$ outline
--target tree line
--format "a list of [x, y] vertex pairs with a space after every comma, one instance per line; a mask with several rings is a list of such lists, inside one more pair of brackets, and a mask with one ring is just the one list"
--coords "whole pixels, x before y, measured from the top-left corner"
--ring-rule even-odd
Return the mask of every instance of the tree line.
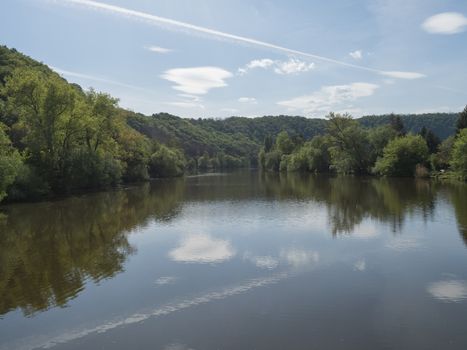
[[344, 115], [329, 113], [325, 134], [316, 136], [306, 142], [299, 134], [291, 135], [285, 131], [280, 132], [274, 139], [270, 136], [265, 137], [262, 147], [258, 155], [258, 163], [263, 170], [276, 171], [328, 173], [366, 175], [372, 174], [386, 176], [409, 176], [426, 177], [432, 174], [448, 173], [462, 179], [467, 179], [467, 106], [458, 116], [456, 134], [442, 141], [429, 129], [424, 126], [418, 134], [407, 132], [401, 118], [397, 116], [393, 116], [388, 124], [372, 128], [365, 128], [348, 114]]
[[123, 182], [132, 182], [146, 180], [150, 177], [178, 176], [183, 174], [185, 167], [185, 160], [183, 152], [159, 143], [146, 137], [127, 125], [124, 114], [118, 106], [118, 100], [104, 93], [97, 92], [93, 90], [83, 91], [79, 86], [70, 84], [53, 72], [45, 72], [27, 67], [20, 67], [13, 70], [5, 79], [0, 89], [1, 103], [0, 108], [0, 200], [7, 196], [11, 200], [20, 200], [67, 193], [79, 190], [114, 186]]

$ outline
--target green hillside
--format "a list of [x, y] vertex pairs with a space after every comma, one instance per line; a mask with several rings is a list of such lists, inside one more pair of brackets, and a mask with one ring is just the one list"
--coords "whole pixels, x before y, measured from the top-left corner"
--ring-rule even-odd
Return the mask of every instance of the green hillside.
[[[19, 199], [54, 194], [60, 194], [90, 188], [100, 188], [126, 182], [138, 181], [154, 177], [182, 175], [185, 169], [196, 170], [223, 169], [258, 165], [258, 155], [265, 141], [274, 142], [278, 134], [285, 132], [294, 144], [298, 145], [328, 131], [330, 123], [328, 119], [309, 119], [298, 116], [231, 117], [224, 119], [187, 119], [164, 113], [159, 113], [148, 116], [123, 109], [118, 106], [118, 100], [104, 93], [83, 90], [79, 85], [69, 83], [45, 65], [15, 50], [0, 45], [0, 200], [6, 196]], [[442, 140], [455, 133], [458, 113], [436, 113], [438, 114], [400, 115], [406, 131], [415, 133], [431, 131]], [[354, 121], [366, 129], [389, 124], [394, 115], [359, 117]]]

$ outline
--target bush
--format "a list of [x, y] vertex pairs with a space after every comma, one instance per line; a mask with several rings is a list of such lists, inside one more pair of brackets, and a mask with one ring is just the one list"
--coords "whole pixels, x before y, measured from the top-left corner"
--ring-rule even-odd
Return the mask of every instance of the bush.
[[424, 139], [419, 135], [415, 136], [410, 134], [409, 135], [392, 139], [384, 149], [383, 157], [378, 159], [373, 170], [377, 174], [388, 176], [414, 176], [417, 164], [423, 164], [427, 162], [428, 156], [428, 148]]

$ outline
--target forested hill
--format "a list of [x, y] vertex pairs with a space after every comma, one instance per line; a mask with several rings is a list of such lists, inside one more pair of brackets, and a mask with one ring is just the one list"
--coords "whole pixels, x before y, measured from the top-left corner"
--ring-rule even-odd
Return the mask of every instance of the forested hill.
[[[458, 113], [427, 113], [423, 114], [397, 114], [403, 122], [405, 127], [408, 132], [419, 133], [424, 126], [429, 129], [442, 140], [454, 134], [456, 130], [456, 124], [458, 117]], [[394, 115], [392, 114], [385, 115], [379, 115], [365, 116], [357, 120], [365, 127], [375, 127], [386, 124], [389, 124]]]
[[[150, 177], [175, 176], [183, 174], [186, 169], [197, 170], [218, 169], [257, 166], [258, 154], [265, 141], [272, 142], [280, 132], [285, 130], [294, 144], [300, 144], [326, 132], [330, 122], [326, 119], [309, 119], [298, 116], [231, 117], [224, 119], [189, 119], [161, 113], [148, 116], [123, 109], [118, 106], [118, 100], [105, 93], [83, 90], [79, 85], [69, 83], [47, 66], [15, 50], [0, 45], [0, 200], [7, 195], [9, 199], [25, 199], [51, 194], [60, 194], [88, 188], [102, 188], [120, 183], [144, 180]], [[418, 133], [422, 128], [432, 130], [442, 140], [454, 133], [458, 113], [442, 114], [401, 115], [406, 132]], [[374, 127], [389, 123], [394, 115], [370, 116], [357, 119], [364, 127]]]
[[[159, 140], [170, 145], [181, 147], [189, 157], [199, 156], [206, 152], [211, 155], [221, 152], [239, 157], [247, 157], [254, 158], [259, 149], [259, 147], [267, 136], [275, 137], [280, 131], [287, 131], [289, 135], [302, 137], [307, 140], [326, 131], [327, 119], [312, 119], [299, 116], [267, 116], [254, 118], [238, 117], [232, 117], [224, 119], [192, 119], [182, 118], [165, 113], [161, 113], [150, 116], [128, 112], [128, 124], [145, 135]], [[457, 113], [418, 114], [400, 115], [407, 132], [419, 133], [423, 127], [431, 130], [442, 140], [455, 133], [455, 126], [458, 117]], [[384, 115], [380, 116], [367, 116], [357, 119], [364, 127], [376, 127], [382, 125], [389, 124], [394, 115]]]

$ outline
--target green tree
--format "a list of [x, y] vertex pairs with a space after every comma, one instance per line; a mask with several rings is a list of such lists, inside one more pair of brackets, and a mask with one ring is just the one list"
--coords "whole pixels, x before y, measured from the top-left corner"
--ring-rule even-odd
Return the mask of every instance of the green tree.
[[292, 153], [295, 148], [295, 144], [294, 143], [287, 132], [288, 131], [282, 131], [277, 135], [276, 140], [276, 147], [279, 152], [287, 155]]
[[429, 151], [430, 154], [436, 153], [437, 150], [440, 143], [440, 141], [438, 137], [429, 129], [424, 126], [423, 126], [420, 132], [420, 134], [425, 140], [427, 144]]
[[452, 169], [460, 175], [463, 179], [467, 179], [467, 128], [463, 128], [459, 133], [456, 138], [453, 146], [451, 162], [450, 162]]
[[432, 156], [431, 160], [431, 164], [432, 168], [436, 170], [447, 169], [449, 166], [451, 159], [452, 151], [455, 140], [455, 136], [450, 136], [441, 143], [438, 147], [438, 152]]
[[459, 113], [459, 116], [457, 121], [456, 128], [457, 133], [458, 133], [463, 129], [467, 128], [467, 106], [466, 106], [463, 111]]
[[403, 136], [406, 134], [406, 130], [403, 122], [400, 116], [397, 116], [393, 114], [392, 113], [390, 121], [390, 125], [393, 129], [396, 132], [397, 136]]
[[4, 130], [5, 126], [0, 123], [0, 201], [6, 197], [8, 188], [13, 184], [18, 174], [21, 167], [21, 157], [18, 151], [13, 148], [9, 139], [7, 135]]
[[367, 131], [360, 126], [350, 115], [346, 114], [342, 115], [331, 113], [328, 117], [329, 121], [328, 126], [329, 140], [330, 146], [331, 168], [340, 173], [348, 173], [363, 174], [368, 172], [370, 153], [370, 146]]
[[371, 161], [374, 163], [378, 157], [383, 157], [383, 151], [387, 144], [396, 137], [397, 137], [397, 133], [391, 126], [387, 125], [383, 125], [368, 130], [368, 136], [369, 142], [371, 146]]
[[264, 141], [264, 151], [266, 152], [270, 152], [272, 149], [274, 145], [274, 141], [270, 134], [269, 134], [265, 136]]
[[48, 76], [43, 73], [26, 68], [18, 68], [6, 80], [4, 91], [8, 99], [8, 103], [19, 115], [19, 124], [25, 131], [24, 143], [27, 147], [30, 159], [50, 181], [53, 188], [57, 190], [63, 188], [63, 176], [66, 171], [65, 167], [68, 163], [73, 148], [80, 138], [80, 134], [83, 129], [84, 104], [76, 90], [59, 77], [53, 74]]
[[149, 174], [153, 177], [175, 177], [180, 176], [184, 174], [185, 164], [185, 158], [181, 152], [173, 149], [171, 149], [164, 145], [159, 145], [157, 150], [152, 154], [149, 165]]
[[424, 139], [419, 135], [414, 135], [408, 134], [408, 135], [394, 139], [388, 143], [384, 150], [383, 157], [378, 159], [374, 168], [374, 172], [381, 175], [390, 176], [414, 176], [417, 164], [421, 164], [426, 162], [428, 158], [428, 148]]

